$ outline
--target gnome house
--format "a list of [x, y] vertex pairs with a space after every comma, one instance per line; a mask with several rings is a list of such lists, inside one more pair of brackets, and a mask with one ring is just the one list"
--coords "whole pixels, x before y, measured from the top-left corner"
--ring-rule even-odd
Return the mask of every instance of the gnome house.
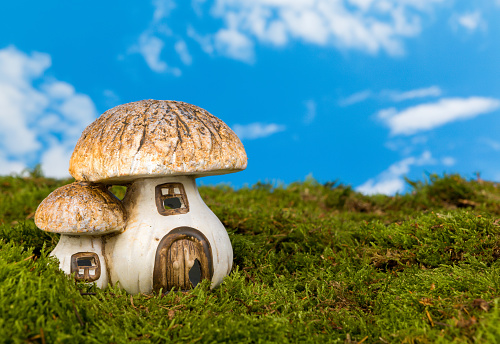
[[[76, 280], [96, 283], [98, 287], [105, 287], [109, 284], [118, 285], [131, 293], [150, 293], [154, 291], [185, 290], [193, 288], [203, 279], [210, 279], [212, 288], [220, 284], [232, 268], [233, 252], [227, 232], [217, 217], [205, 204], [198, 193], [195, 178], [237, 172], [246, 168], [247, 158], [242, 144], [236, 135], [225, 123], [201, 108], [186, 103], [171, 101], [144, 100], [118, 106], [107, 111], [85, 129], [75, 148], [70, 161], [70, 173], [77, 181], [53, 191], [39, 206], [35, 215], [35, 223], [40, 229], [61, 234], [60, 240], [52, 254], [58, 258], [61, 269], [68, 274], [73, 274]], [[113, 185], [124, 185], [128, 188], [122, 202], [108, 190]]]

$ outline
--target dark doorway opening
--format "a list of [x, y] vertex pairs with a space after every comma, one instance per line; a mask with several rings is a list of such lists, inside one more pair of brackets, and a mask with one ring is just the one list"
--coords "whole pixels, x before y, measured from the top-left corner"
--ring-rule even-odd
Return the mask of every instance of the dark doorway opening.
[[199, 284], [201, 280], [201, 273], [202, 273], [201, 269], [201, 265], [198, 259], [195, 259], [194, 263], [190, 270], [189, 271], [189, 279], [193, 287], [193, 288], [197, 286], [197, 284]]
[[212, 251], [209, 243], [205, 236], [199, 231], [193, 228], [187, 227], [180, 227], [173, 230], [163, 238], [160, 242], [156, 252], [155, 263], [153, 275], [153, 289], [157, 292], [161, 289], [165, 292], [172, 290], [188, 290], [197, 286], [204, 279], [212, 280], [213, 272]]

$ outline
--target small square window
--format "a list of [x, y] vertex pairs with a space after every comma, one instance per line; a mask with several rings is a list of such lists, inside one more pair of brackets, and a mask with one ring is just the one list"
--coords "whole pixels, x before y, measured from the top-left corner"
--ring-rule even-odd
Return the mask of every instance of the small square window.
[[99, 258], [97, 254], [92, 252], [78, 252], [80, 253], [73, 254], [71, 258], [71, 273], [75, 273], [75, 279], [82, 281], [91, 282], [99, 279], [101, 272], [100, 262]]
[[184, 214], [189, 212], [189, 206], [186, 194], [183, 185], [180, 183], [169, 183], [156, 186], [156, 203], [158, 212], [162, 215], [166, 216], [171, 215]]

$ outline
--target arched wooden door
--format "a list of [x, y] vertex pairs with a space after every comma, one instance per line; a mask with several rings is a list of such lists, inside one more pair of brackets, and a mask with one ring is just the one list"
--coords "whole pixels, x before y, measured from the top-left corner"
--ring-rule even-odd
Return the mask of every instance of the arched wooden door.
[[164, 293], [169, 291], [173, 288], [177, 290], [188, 290], [193, 288], [203, 279], [211, 279], [213, 275], [213, 266], [211, 248], [209, 243], [205, 236], [198, 230], [188, 227], [180, 227], [173, 230], [160, 241], [156, 254], [153, 276], [153, 288], [157, 293], [162, 288]]

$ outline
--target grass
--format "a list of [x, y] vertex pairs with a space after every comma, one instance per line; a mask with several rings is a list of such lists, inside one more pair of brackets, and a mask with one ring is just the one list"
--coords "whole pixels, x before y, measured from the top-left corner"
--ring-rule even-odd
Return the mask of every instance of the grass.
[[219, 288], [210, 291], [206, 281], [188, 293], [174, 292], [164, 295], [129, 295], [113, 286], [101, 291], [93, 285], [78, 284], [58, 270], [56, 260], [48, 255], [58, 242], [58, 236], [39, 231], [33, 223], [33, 214], [40, 201], [56, 188], [72, 181], [47, 179], [34, 172], [28, 177], [0, 176], [0, 342], [63, 343], [198, 342], [273, 343], [500, 343], [500, 185], [480, 180], [466, 180], [458, 175], [432, 176], [421, 182], [408, 181], [413, 190], [407, 194], [394, 196], [364, 196], [344, 185], [333, 182], [322, 185], [311, 179], [282, 188], [261, 183], [237, 191], [227, 186], [203, 187], [199, 190], [205, 201], [226, 226], [234, 249], [234, 269]]

